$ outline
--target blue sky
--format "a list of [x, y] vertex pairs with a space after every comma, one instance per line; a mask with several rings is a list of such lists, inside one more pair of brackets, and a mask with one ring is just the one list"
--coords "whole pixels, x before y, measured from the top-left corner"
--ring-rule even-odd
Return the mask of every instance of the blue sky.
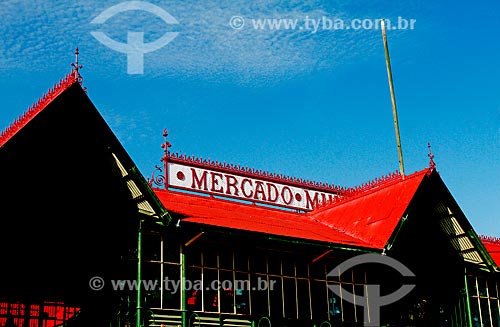
[[[0, 129], [4, 129], [55, 83], [70, 71], [75, 47], [79, 47], [84, 81], [89, 96], [145, 176], [149, 178], [161, 156], [162, 130], [167, 127], [173, 151], [344, 186], [355, 186], [399, 168], [390, 96], [381, 30], [372, 28], [330, 30], [324, 24], [315, 32], [305, 25], [305, 20], [340, 19], [348, 26], [357, 19], [376, 21], [381, 18], [415, 20], [414, 28], [387, 30], [406, 174], [428, 167], [427, 142], [431, 143], [438, 171], [478, 234], [500, 236], [500, 41], [500, 1], [459, 2], [455, 1], [248, 1], [148, 1], [171, 15], [179, 23], [169, 24], [151, 13], [137, 10], [118, 13], [99, 26], [90, 22], [104, 10], [125, 1], [8, 1], [1, 2], [0, 49], [0, 94], [2, 98]], [[127, 55], [110, 49], [92, 36], [91, 31], [101, 31], [119, 42], [127, 42], [127, 32], [144, 32], [144, 42], [153, 42], [167, 32], [178, 32], [177, 36], [164, 47], [144, 55], [144, 74], [127, 74]], [[255, 24], [268, 18], [296, 20], [296, 28], [258, 29]], [[245, 24], [241, 29], [233, 29], [230, 23], [233, 16], [243, 17]]]

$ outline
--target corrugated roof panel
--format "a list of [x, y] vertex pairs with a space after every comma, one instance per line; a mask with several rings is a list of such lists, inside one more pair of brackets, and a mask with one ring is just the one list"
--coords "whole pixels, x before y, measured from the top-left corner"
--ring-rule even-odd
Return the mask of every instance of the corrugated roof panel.
[[301, 239], [362, 247], [370, 247], [370, 244], [313, 220], [307, 218], [304, 214], [268, 208], [262, 206], [250, 205], [216, 198], [185, 193], [161, 190], [154, 190], [168, 211], [186, 216], [183, 221], [208, 225], [235, 229]]
[[341, 230], [354, 237], [364, 240], [376, 248], [382, 249], [387, 243], [414, 196], [423, 179], [430, 170], [425, 170], [406, 176], [404, 179], [383, 185], [375, 190], [368, 191], [357, 196], [339, 203], [335, 203], [331, 205], [312, 212], [311, 217], [331, 227]]

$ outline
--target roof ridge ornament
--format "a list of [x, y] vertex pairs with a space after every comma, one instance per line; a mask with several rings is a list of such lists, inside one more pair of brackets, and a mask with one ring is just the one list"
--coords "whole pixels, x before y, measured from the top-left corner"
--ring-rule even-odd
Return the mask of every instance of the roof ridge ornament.
[[[41, 96], [38, 100], [28, 107], [29, 108], [3, 131], [0, 130], [0, 147], [2, 146], [21, 129], [56, 98], [63, 92], [77, 81], [81, 86], [82, 78], [78, 70], [83, 67], [78, 64], [78, 47], [75, 52], [76, 56], [76, 63], [71, 64], [74, 68], [71, 73], [68, 74], [51, 88], [48, 89], [46, 93]], [[86, 92], [86, 88], [82, 89]]]
[[291, 185], [292, 184], [302, 187], [307, 187], [328, 192], [333, 192], [342, 195], [346, 192], [347, 188], [324, 182], [313, 181], [301, 178], [284, 175], [250, 167], [228, 163], [224, 161], [213, 160], [209, 158], [205, 159], [201, 157], [189, 156], [185, 154], [181, 154], [177, 152], [173, 153], [168, 152], [168, 159], [173, 162], [198, 165], [208, 169], [214, 169], [228, 171], [226, 172], [237, 174], [245, 174], [250, 176], [253, 178], [260, 178], [272, 181], [273, 182], [282, 183]]
[[[158, 186], [163, 186], [166, 191], [168, 188], [168, 159], [170, 155], [169, 148], [171, 147], [171, 143], [167, 141], [168, 132], [166, 128], [163, 131], [164, 142], [161, 145], [164, 153], [162, 158], [160, 160], [163, 164], [163, 168], [155, 164], [155, 169], [152, 174], [152, 177], [147, 181], [152, 188], [154, 184]], [[156, 175], [156, 171], [160, 172]]]
[[[80, 48], [76, 47], [75, 52], [75, 62], [70, 64], [73, 67], [72, 72], [73, 75], [80, 85], [82, 85], [83, 81], [83, 77], [81, 75], [79, 70], [84, 67], [79, 63], [79, 49]], [[87, 90], [86, 86], [82, 89], [86, 92]]]
[[500, 245], [500, 237], [491, 236], [483, 235], [479, 235], [479, 237], [482, 242], [486, 242], [493, 243], [499, 245]]
[[431, 170], [435, 170], [436, 169], [436, 165], [433, 159], [434, 159], [434, 154], [432, 153], [431, 146], [430, 142], [428, 142], [428, 147], [429, 151], [428, 156], [430, 160], [429, 163], [429, 167]]

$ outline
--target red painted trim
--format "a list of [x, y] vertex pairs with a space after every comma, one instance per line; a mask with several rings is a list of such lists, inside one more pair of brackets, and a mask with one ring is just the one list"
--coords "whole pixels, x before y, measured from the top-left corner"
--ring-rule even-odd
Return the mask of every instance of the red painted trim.
[[483, 243], [484, 242], [491, 243], [496, 245], [500, 245], [500, 237], [489, 236], [483, 235], [479, 235], [479, 237]]
[[30, 121], [47, 106], [51, 102], [64, 91], [68, 88], [75, 83], [79, 82], [80, 76], [73, 71], [69, 74], [51, 89], [49, 89], [47, 93], [42, 96], [37, 102], [32, 104], [25, 113], [18, 118], [8, 127], [0, 134], [0, 148], [9, 140]]

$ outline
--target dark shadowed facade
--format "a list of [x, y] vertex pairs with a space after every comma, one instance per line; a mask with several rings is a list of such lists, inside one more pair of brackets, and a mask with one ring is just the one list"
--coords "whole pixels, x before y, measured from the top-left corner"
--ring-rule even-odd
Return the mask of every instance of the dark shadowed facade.
[[[499, 286], [500, 242], [497, 238], [477, 235], [444, 183], [431, 158], [429, 167], [406, 176], [393, 173], [359, 187], [344, 188], [171, 153], [165, 136], [163, 164], [148, 180], [143, 176], [82, 88], [79, 72], [75, 69], [0, 135], [0, 176], [1, 186], [0, 247], [3, 251], [0, 278], [0, 326], [36, 327], [67, 326], [215, 326], [232, 327], [317, 326], [373, 326], [377, 321], [382, 326], [500, 326], [499, 307]], [[409, 270], [411, 275], [402, 274], [391, 266], [362, 261], [344, 270], [342, 264], [365, 253], [393, 259]], [[395, 293], [403, 285], [412, 285], [411, 291], [395, 301], [377, 307], [376, 297]]]

